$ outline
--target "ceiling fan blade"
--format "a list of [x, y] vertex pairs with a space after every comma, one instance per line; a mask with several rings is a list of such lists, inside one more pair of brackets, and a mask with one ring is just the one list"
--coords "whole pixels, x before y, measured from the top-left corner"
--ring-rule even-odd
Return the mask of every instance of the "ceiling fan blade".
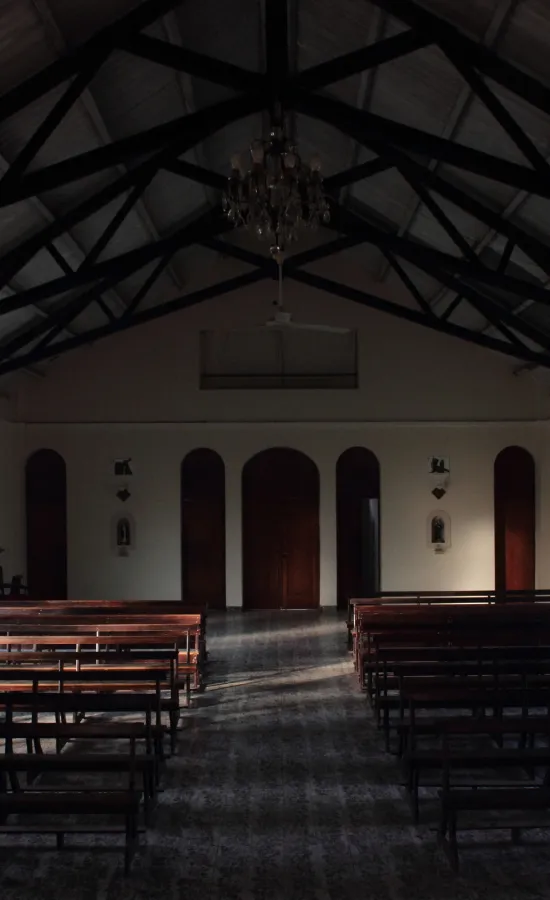
[[294, 322], [290, 322], [286, 327], [297, 329], [315, 331], [336, 334], [349, 334], [351, 329], [343, 327], [333, 326], [318, 324]]

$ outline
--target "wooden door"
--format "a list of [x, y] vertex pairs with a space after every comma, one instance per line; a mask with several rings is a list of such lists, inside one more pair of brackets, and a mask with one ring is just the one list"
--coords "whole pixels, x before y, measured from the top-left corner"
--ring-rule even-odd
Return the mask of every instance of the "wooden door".
[[[374, 453], [364, 447], [352, 447], [342, 453], [336, 464], [337, 513], [337, 608], [346, 609], [348, 598], [365, 596], [380, 590], [379, 575], [379, 504], [369, 504], [369, 501], [380, 501], [380, 483], [379, 462]], [[374, 520], [369, 522], [370, 507], [373, 511]]]
[[497, 591], [516, 590], [535, 590], [535, 470], [534, 461], [530, 453], [521, 447], [512, 446], [504, 449], [495, 459], [494, 474], [495, 550], [495, 586]]
[[252, 609], [294, 609], [317, 608], [319, 604], [319, 475], [315, 464], [305, 455], [297, 451], [284, 448], [274, 448], [258, 454], [247, 462], [243, 470], [242, 492], [243, 506], [243, 606]]
[[64, 459], [54, 450], [44, 449], [36, 452], [27, 460], [25, 472], [26, 498], [27, 577], [30, 597], [41, 600], [67, 599], [67, 526], [66, 503], [66, 469]]
[[207, 604], [210, 609], [226, 609], [225, 518], [225, 470], [223, 460], [216, 452], [205, 448], [199, 448], [188, 454], [182, 462], [181, 471], [181, 542], [182, 564], [182, 601], [188, 605]]

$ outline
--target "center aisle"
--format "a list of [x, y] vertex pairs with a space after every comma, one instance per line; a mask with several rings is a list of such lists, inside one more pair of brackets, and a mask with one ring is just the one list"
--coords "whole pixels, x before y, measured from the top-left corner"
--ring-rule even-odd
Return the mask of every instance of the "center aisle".
[[491, 849], [485, 846], [469, 850], [463, 878], [454, 877], [429, 828], [413, 828], [395, 759], [386, 753], [357, 684], [345, 646], [345, 621], [334, 613], [213, 613], [208, 622], [209, 665], [206, 692], [198, 697], [198, 707], [185, 717], [177, 756], [169, 760], [153, 828], [135, 858], [129, 879], [122, 878], [118, 855], [37, 853], [34, 871], [30, 870], [28, 853], [11, 852], [0, 881], [3, 900], [154, 900], [357, 900], [479, 900], [526, 900], [546, 896], [546, 865], [537, 873], [537, 851], [532, 848]]

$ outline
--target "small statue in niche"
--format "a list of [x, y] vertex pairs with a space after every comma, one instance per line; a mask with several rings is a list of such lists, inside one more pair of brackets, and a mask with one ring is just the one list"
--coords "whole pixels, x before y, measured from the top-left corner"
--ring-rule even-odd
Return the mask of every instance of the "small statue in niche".
[[440, 516], [436, 516], [432, 519], [431, 526], [431, 540], [432, 544], [445, 544], [445, 522]]
[[128, 519], [124, 518], [117, 521], [116, 542], [118, 547], [128, 547], [131, 543], [131, 537], [130, 524]]

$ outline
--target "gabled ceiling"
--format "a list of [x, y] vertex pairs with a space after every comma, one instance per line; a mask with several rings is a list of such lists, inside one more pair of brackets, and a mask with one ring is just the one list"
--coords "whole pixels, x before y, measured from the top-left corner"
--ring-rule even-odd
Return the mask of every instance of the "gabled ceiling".
[[[547, 62], [550, 52], [550, 6], [543, 0], [333, 0], [147, 0], [5, 0], [0, 8], [1, 63], [0, 71], [0, 374], [37, 366], [73, 348], [277, 274], [263, 248], [237, 240], [221, 214], [220, 199], [231, 156], [263, 131], [277, 102], [288, 112], [301, 155], [320, 154], [332, 210], [330, 226], [285, 263], [287, 278], [515, 357], [530, 366], [550, 367], [550, 93]], [[198, 246], [207, 259], [220, 252], [241, 261], [240, 273], [215, 284], [189, 285], [188, 273]], [[321, 275], [315, 263], [342, 252], [352, 252], [370, 290], [360, 290]], [[378, 286], [393, 277], [403, 288], [392, 301]]]

